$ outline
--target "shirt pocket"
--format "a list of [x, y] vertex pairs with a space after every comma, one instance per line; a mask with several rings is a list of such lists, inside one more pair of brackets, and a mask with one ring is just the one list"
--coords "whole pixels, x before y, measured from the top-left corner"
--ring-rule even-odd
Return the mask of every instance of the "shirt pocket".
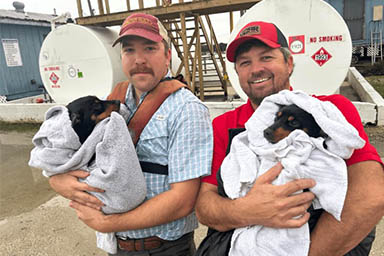
[[143, 156], [146, 160], [162, 158], [162, 162], [168, 158], [168, 134], [167, 121], [166, 119], [158, 118], [157, 119], [155, 115], [148, 123], [141, 133], [139, 141], [137, 150], [139, 155]]
[[147, 124], [143, 130], [141, 135], [140, 136], [140, 140], [144, 141], [145, 140], [149, 140], [159, 138], [168, 137], [167, 122], [166, 118], [162, 119], [156, 119], [156, 116], [150, 120]]

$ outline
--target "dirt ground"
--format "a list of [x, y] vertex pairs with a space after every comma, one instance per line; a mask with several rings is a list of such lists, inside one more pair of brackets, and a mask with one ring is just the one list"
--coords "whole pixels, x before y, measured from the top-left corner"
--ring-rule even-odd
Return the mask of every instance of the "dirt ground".
[[[95, 246], [96, 242], [94, 232], [78, 220], [73, 210], [68, 207], [68, 201], [59, 196], [54, 196], [52, 199], [31, 210], [22, 213], [17, 215], [0, 218], [0, 256], [17, 256], [22, 255], [35, 256], [84, 256], [88, 255], [101, 256], [107, 255]], [[372, 144], [376, 146], [381, 156], [384, 157], [384, 127], [367, 127], [366, 130]], [[377, 256], [384, 256], [384, 221], [383, 219], [377, 228], [376, 238], [370, 255]], [[199, 244], [206, 232], [206, 227], [202, 226], [196, 231], [196, 243]]]
[[[371, 143], [376, 146], [383, 145], [384, 143], [384, 126], [368, 126], [364, 128], [369, 138]], [[380, 154], [382, 158], [384, 155]], [[380, 153], [384, 153], [384, 152], [378, 152]]]

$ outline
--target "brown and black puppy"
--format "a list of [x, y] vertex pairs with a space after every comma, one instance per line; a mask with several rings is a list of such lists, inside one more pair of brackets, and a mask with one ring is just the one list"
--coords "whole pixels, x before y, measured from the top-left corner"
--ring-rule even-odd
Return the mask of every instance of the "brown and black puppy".
[[314, 119], [312, 115], [295, 105], [291, 104], [282, 106], [276, 116], [274, 124], [264, 130], [264, 136], [268, 141], [272, 143], [276, 143], [282, 139], [288, 136], [293, 130], [300, 129], [306, 132], [309, 136], [317, 138], [318, 137], [322, 137], [326, 138], [327, 136], [321, 129]]
[[83, 144], [86, 139], [92, 132], [97, 123], [110, 116], [112, 111], [119, 111], [120, 107], [120, 101], [116, 100], [104, 101], [99, 99], [95, 96], [86, 96], [77, 99], [73, 101], [66, 106], [68, 108], [70, 120], [71, 120], [73, 128], [79, 137], [81, 143]]

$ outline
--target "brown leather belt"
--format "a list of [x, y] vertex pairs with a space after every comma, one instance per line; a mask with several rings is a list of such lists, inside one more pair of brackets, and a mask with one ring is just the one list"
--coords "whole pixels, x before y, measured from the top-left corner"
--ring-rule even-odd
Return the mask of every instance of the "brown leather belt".
[[158, 248], [162, 246], [167, 241], [155, 236], [152, 237], [151, 237], [140, 239], [129, 239], [125, 240], [118, 238], [117, 239], [118, 245], [121, 250], [128, 251], [139, 251], [150, 250]]

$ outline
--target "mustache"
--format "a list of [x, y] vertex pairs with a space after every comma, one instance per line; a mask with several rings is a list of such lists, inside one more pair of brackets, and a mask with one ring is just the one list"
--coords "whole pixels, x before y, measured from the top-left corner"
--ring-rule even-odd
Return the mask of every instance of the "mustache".
[[153, 75], [154, 73], [152, 69], [151, 68], [143, 67], [139, 67], [141, 68], [136, 68], [131, 70], [130, 73], [131, 76], [138, 73], [148, 73]]
[[254, 72], [252, 73], [250, 79], [249, 77], [249, 81], [257, 80], [263, 78], [273, 76], [269, 73], [271, 72], [259, 71], [261, 72]]

